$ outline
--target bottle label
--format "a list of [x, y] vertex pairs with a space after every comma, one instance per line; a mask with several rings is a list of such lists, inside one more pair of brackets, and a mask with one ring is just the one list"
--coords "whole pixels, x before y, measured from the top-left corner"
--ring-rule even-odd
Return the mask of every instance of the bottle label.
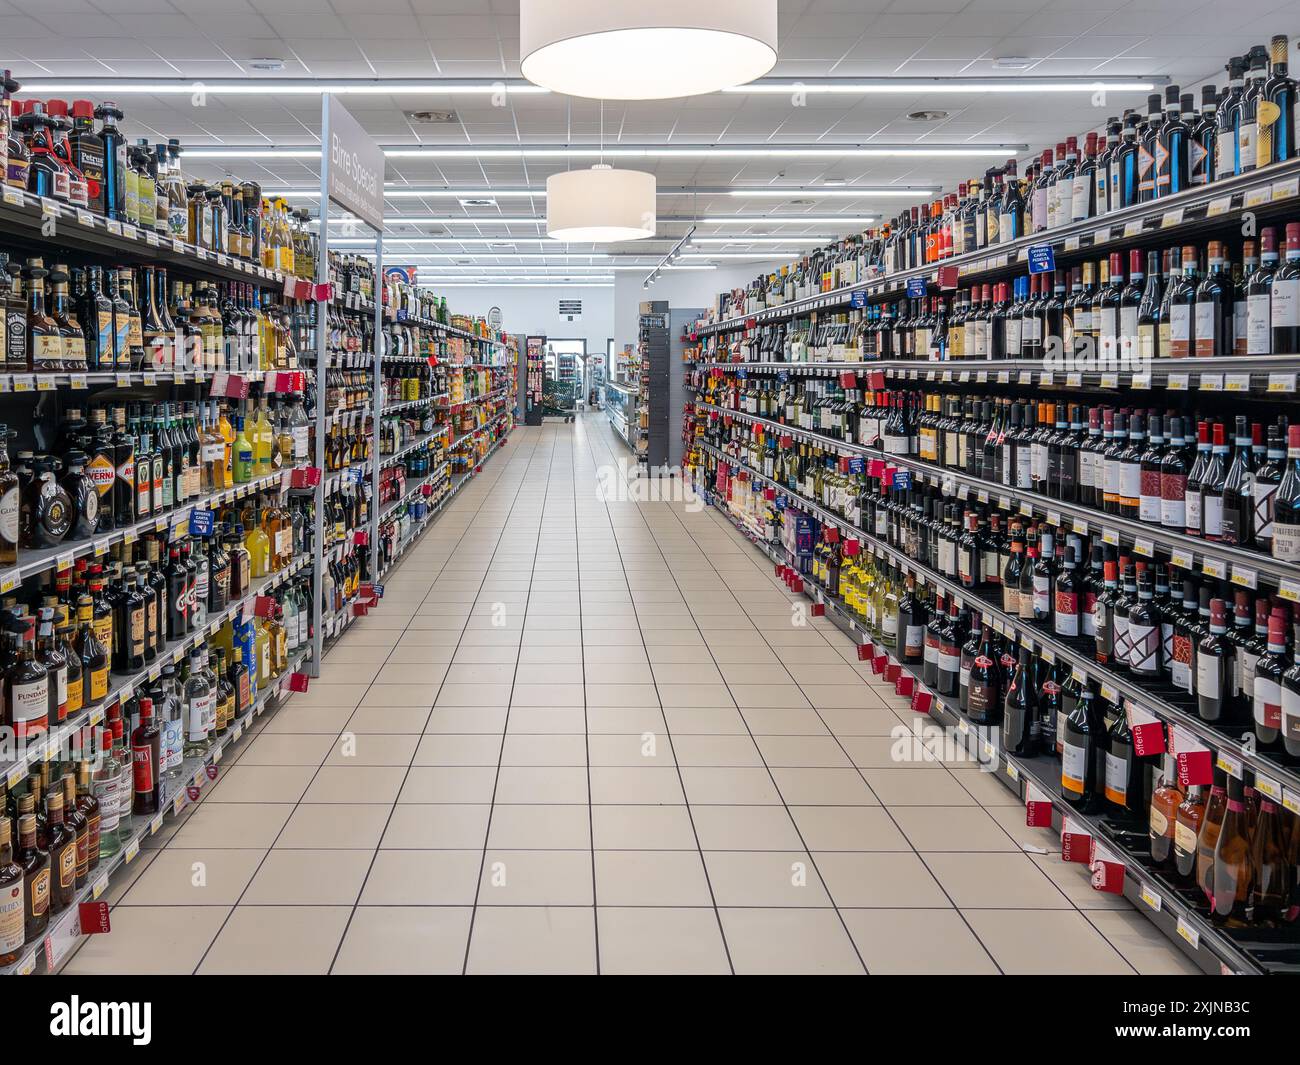
[[1119, 493], [1123, 501], [1132, 506], [1139, 506], [1141, 497], [1141, 467], [1139, 462], [1120, 462], [1119, 467]]
[[1061, 786], [1064, 793], [1082, 797], [1085, 788], [1087, 761], [1087, 753], [1086, 748], [1064, 740], [1062, 754]]
[[1160, 640], [1159, 628], [1155, 626], [1129, 623], [1128, 628], [1129, 656], [1130, 668], [1133, 672], [1149, 676], [1155, 675], [1158, 671]]
[[1195, 355], [1199, 357], [1213, 357], [1216, 353], [1215, 349], [1217, 308], [1212, 302], [1196, 302], [1194, 317], [1194, 345]]
[[1185, 518], [1185, 528], [1190, 531], [1194, 530], [1194, 535], [1200, 535], [1202, 530], [1202, 494], [1199, 490], [1190, 489], [1185, 492], [1184, 502]]
[[48, 724], [49, 682], [47, 673], [36, 680], [12, 684], [9, 715], [13, 725], [15, 735], [19, 740], [47, 730]]
[[211, 695], [203, 695], [190, 698], [189, 717], [187, 725], [187, 738], [193, 742], [202, 742], [207, 735], [209, 716], [208, 704]]
[[1257, 476], [1254, 480], [1253, 491], [1254, 523], [1256, 540], [1266, 544], [1274, 535], [1273, 525], [1275, 496], [1279, 485], [1262, 481]]
[[1300, 327], [1300, 278], [1295, 279], [1275, 279], [1271, 287], [1271, 323], [1274, 328], [1293, 328]]
[[1113, 804], [1121, 807], [1125, 806], [1127, 800], [1128, 780], [1127, 761], [1108, 752], [1105, 755], [1105, 768], [1104, 791], [1105, 797]]
[[1186, 526], [1186, 476], [1182, 474], [1159, 474], [1159, 524], [1182, 531]]
[[1199, 697], [1212, 700], [1222, 698], [1222, 681], [1220, 664], [1222, 660], [1218, 655], [1202, 654], [1197, 654], [1196, 669], [1196, 690]]
[[1275, 520], [1272, 526], [1272, 553], [1274, 558], [1282, 561], [1293, 562], [1300, 562], [1300, 525], [1294, 525], [1284, 524]]
[[1295, 741], [1300, 739], [1300, 692], [1292, 690], [1289, 686], [1283, 686], [1281, 702], [1282, 708], [1282, 725], [1285, 738]]
[[1223, 527], [1223, 503], [1222, 496], [1217, 495], [1203, 496], [1202, 503], [1203, 532], [1206, 537], [1218, 537], [1222, 535]]
[[1051, 580], [1049, 576], [1035, 574], [1033, 578], [1032, 601], [1032, 608], [1035, 618], [1046, 619], [1050, 614], [1052, 602], [1051, 589]]
[[1055, 631], [1058, 635], [1069, 636], [1079, 636], [1079, 623], [1078, 596], [1076, 592], [1062, 591], [1058, 588], [1055, 598]]
[[23, 880], [20, 876], [6, 887], [0, 897], [0, 952], [11, 953], [20, 950], [25, 943], [25, 904]]
[[1254, 121], [1241, 121], [1238, 130], [1238, 159], [1243, 167], [1249, 162], [1253, 166], [1256, 158], [1258, 133], [1258, 123]]
[[1140, 497], [1139, 517], [1143, 522], [1159, 523], [1161, 518], [1162, 485], [1159, 471], [1139, 469]]
[[155, 780], [155, 767], [153, 761], [153, 753], [151, 743], [133, 745], [132, 750], [133, 782], [134, 790], [137, 795], [148, 794], [153, 791]]
[[1170, 824], [1165, 814], [1153, 805], [1150, 811], [1150, 831], [1153, 838], [1168, 838], [1172, 833]]
[[1246, 354], [1270, 354], [1272, 350], [1270, 297], [1268, 293], [1249, 295], [1247, 299], [1246, 322]]
[[1280, 729], [1282, 724], [1282, 687], [1276, 679], [1256, 675], [1254, 682], [1253, 704], [1255, 721], [1260, 725], [1275, 730]]
[[19, 537], [20, 500], [17, 485], [0, 496], [0, 542], [15, 547], [18, 543]]
[[162, 768], [165, 773], [177, 768], [182, 764], [184, 735], [183, 726], [183, 720], [179, 718], [174, 718], [163, 721], [161, 729]]
[[77, 854], [75, 838], [51, 857], [57, 859], [58, 874], [61, 890], [71, 890], [75, 885]]
[[1192, 827], [1181, 822], [1176, 822], [1174, 828], [1174, 847], [1185, 856], [1195, 853], [1197, 845], [1197, 833]]
[[1188, 357], [1191, 353], [1191, 336], [1192, 318], [1190, 308], [1184, 304], [1176, 304], [1171, 306], [1169, 315], [1170, 327], [1170, 348], [1169, 353], [1171, 357]]

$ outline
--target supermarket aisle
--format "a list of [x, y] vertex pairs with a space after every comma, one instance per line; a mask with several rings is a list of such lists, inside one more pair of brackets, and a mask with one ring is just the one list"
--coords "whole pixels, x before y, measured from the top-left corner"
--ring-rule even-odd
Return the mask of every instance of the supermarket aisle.
[[1004, 786], [971, 766], [894, 762], [890, 731], [914, 716], [857, 661], [850, 642], [819, 619], [796, 625], [787, 590], [719, 513], [677, 503], [598, 498], [596, 487], [630, 454], [598, 414], [521, 431], [470, 485], [389, 581], [382, 608], [352, 627], [307, 693], [263, 721], [200, 804], [153, 839], [114, 894], [113, 934], [89, 939], [67, 967], [76, 972], [987, 972], [1180, 973], [1192, 966], [1125, 902], [1093, 892], [1081, 867], [1061, 864], [1051, 833], [1024, 828], [1022, 808]]

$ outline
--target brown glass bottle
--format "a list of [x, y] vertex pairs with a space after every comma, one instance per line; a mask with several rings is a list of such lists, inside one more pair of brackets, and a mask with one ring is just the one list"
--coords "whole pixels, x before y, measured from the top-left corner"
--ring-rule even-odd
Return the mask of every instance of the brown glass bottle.
[[75, 884], [78, 889], [84, 887], [87, 881], [89, 869], [89, 822], [84, 812], [78, 807], [76, 777], [70, 772], [63, 776], [61, 782], [64, 798], [65, 823], [74, 834], [76, 843]]
[[93, 601], [90, 595], [84, 594], [77, 599], [77, 615], [80, 631], [76, 646], [81, 658], [83, 679], [83, 702], [87, 708], [97, 707], [107, 696], [109, 663], [107, 650], [96, 634], [93, 622]]
[[1252, 833], [1250, 890], [1248, 904], [1248, 917], [1253, 924], [1280, 925], [1289, 905], [1293, 870], [1288, 863], [1286, 840], [1279, 807], [1267, 798], [1261, 798], [1259, 814]]
[[19, 829], [19, 846], [17, 861], [23, 871], [24, 926], [26, 944], [41, 939], [48, 927], [51, 889], [50, 858], [48, 851], [38, 847], [36, 820], [33, 797], [29, 793], [18, 799]]
[[1198, 839], [1195, 871], [1197, 884], [1205, 895], [1207, 903], [1213, 904], [1213, 878], [1214, 856], [1227, 807], [1226, 794], [1226, 773], [1216, 768], [1205, 809]]
[[8, 427], [0, 424], [0, 567], [16, 566], [18, 559], [19, 526], [20, 520], [20, 491], [19, 480], [10, 467], [8, 452]]
[[24, 271], [28, 294], [28, 329], [30, 360], [30, 369], [39, 372], [56, 372], [62, 369], [64, 364], [64, 347], [62, 334], [58, 324], [46, 311], [45, 280], [48, 273], [41, 258], [27, 259]]
[[1177, 808], [1174, 827], [1174, 842], [1173, 851], [1175, 867], [1179, 876], [1189, 882], [1193, 879], [1195, 872], [1198, 839], [1205, 812], [1205, 800], [1200, 787], [1190, 787], [1185, 799]]
[[11, 820], [6, 816], [0, 815], [0, 966], [7, 966], [17, 962], [26, 939], [24, 920], [24, 880], [23, 869], [14, 860]]
[[101, 813], [99, 801], [93, 793], [93, 765], [91, 760], [86, 760], [79, 763], [76, 775], [76, 807], [87, 820], [87, 873], [92, 872], [97, 868], [100, 860], [101, 830]]
[[72, 904], [76, 891], [76, 875], [77, 845], [75, 831], [65, 822], [65, 794], [62, 786], [54, 786], [46, 797], [46, 811], [49, 830], [49, 848], [51, 883], [51, 913], [58, 914]]

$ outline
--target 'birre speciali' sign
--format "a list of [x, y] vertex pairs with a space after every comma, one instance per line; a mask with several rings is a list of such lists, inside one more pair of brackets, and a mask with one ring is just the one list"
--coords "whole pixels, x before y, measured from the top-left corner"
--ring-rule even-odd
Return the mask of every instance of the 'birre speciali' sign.
[[325, 98], [325, 126], [327, 138], [327, 196], [332, 203], [353, 213], [377, 230], [382, 230], [384, 214], [384, 156], [381, 149], [334, 96], [327, 94]]

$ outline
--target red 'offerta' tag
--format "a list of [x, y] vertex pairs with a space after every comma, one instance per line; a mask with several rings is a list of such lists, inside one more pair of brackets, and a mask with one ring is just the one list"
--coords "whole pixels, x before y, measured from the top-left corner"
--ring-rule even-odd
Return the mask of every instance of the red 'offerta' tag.
[[868, 641], [858, 645], [857, 649], [857, 656], [859, 661], [871, 661], [874, 656], [874, 647], [872, 642]]
[[874, 370], [870, 372], [869, 383], [871, 389], [883, 389], [885, 386], [885, 376], [884, 371], [878, 370]]
[[368, 614], [369, 606], [367, 603], [359, 602], [354, 602], [352, 605], [352, 613], [354, 617], [363, 617]]
[[886, 666], [884, 675], [887, 682], [896, 683], [901, 673], [901, 667], [898, 663], [892, 662], [888, 662]]
[[99, 934], [111, 932], [109, 911], [109, 904], [105, 901], [90, 901], [80, 903], [78, 916], [81, 932], [85, 934]]
[[843, 389], [852, 389], [856, 388], [856, 373], [852, 371], [845, 371], [840, 373], [840, 384]]
[[848, 539], [844, 541], [843, 554], [849, 557], [854, 557], [860, 553], [860, 545], [859, 541], [852, 539]]
[[421, 486], [421, 495], [426, 498], [431, 497], [433, 490], [433, 485], [426, 484]]
[[317, 301], [329, 301], [333, 295], [333, 285], [329, 282], [315, 284], [312, 289], [312, 296]]
[[951, 290], [956, 288], [958, 284], [958, 267], [953, 265], [939, 267], [938, 274], [938, 284], [941, 289]]
[[784, 579], [786, 567], [780, 563], [774, 563], [774, 575], [778, 578]]
[[914, 690], [915, 679], [913, 675], [909, 673], [900, 673], [895, 682], [895, 691], [896, 695], [907, 697], [912, 695]]
[[825, 616], [825, 603], [817, 602], [812, 604], [811, 611], [813, 617], [821, 617]]
[[1026, 815], [1026, 826], [1031, 827], [1037, 827], [1050, 828], [1052, 823], [1052, 804], [1050, 798], [1038, 788], [1032, 784], [1027, 784], [1025, 797]]
[[274, 616], [278, 605], [276, 600], [272, 597], [268, 596], [256, 596], [254, 602], [254, 616], [261, 618], [268, 618]]
[[369, 544], [369, 535], [368, 530], [360, 529], [354, 530], [353, 541], [354, 545], [359, 546], [364, 546]]
[[290, 691], [297, 693], [303, 693], [307, 691], [309, 678], [307, 674], [302, 672], [295, 672], [289, 675], [288, 682], [288, 687]]
[[824, 527], [823, 536], [826, 542], [833, 544], [839, 542], [840, 538], [839, 530], [833, 526]]
[[1196, 786], [1210, 785], [1213, 780], [1213, 759], [1211, 751], [1206, 748], [1190, 748], [1185, 750], [1179, 750], [1176, 756], [1179, 781], [1185, 785]]
[[932, 693], [918, 687], [913, 694], [911, 702], [911, 709], [916, 712], [921, 713], [929, 713], [933, 703], [933, 697]]
[[1092, 836], [1078, 827], [1067, 817], [1063, 823], [1061, 839], [1061, 856], [1063, 861], [1075, 863], [1089, 864], [1091, 860], [1092, 842]]
[[874, 675], [880, 675], [884, 673], [888, 660], [886, 654], [881, 653], [872, 657], [872, 671]]
[[776, 494], [775, 490], [771, 488], [764, 488], [764, 499], [769, 502], [774, 501]]
[[868, 462], [868, 476], [874, 478], [879, 478], [883, 476], [885, 468], [885, 464], [883, 460], [877, 459], [870, 459]]
[[1104, 893], [1123, 894], [1125, 873], [1125, 866], [1109, 852], [1094, 842], [1093, 857], [1091, 864], [1092, 878], [1091, 882], [1094, 889]]
[[790, 582], [791, 591], [798, 593], [803, 593], [803, 582], [802, 578], [798, 576], [793, 576]]
[[321, 473], [319, 467], [309, 466], [293, 470], [291, 475], [290, 486], [296, 489], [316, 487], [320, 483]]
[[1166, 737], [1163, 723], [1153, 715], [1139, 707], [1130, 704], [1125, 708], [1133, 738], [1134, 752], [1140, 757], [1151, 757], [1164, 753], [1166, 749]]

